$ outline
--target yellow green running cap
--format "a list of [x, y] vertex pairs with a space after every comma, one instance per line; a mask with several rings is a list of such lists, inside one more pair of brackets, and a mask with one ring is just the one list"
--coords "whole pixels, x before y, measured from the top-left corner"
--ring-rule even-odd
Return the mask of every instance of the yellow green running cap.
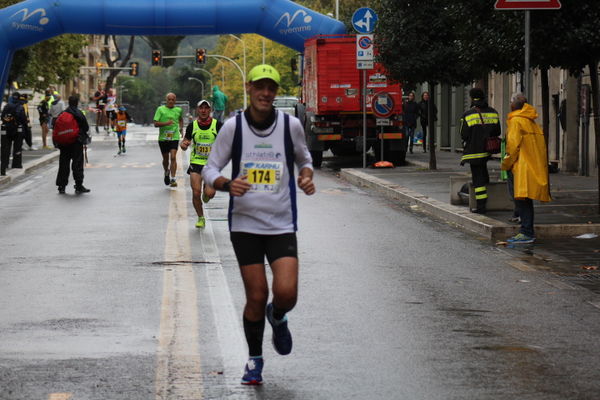
[[248, 81], [251, 82], [257, 81], [263, 79], [270, 79], [274, 81], [278, 86], [280, 83], [280, 74], [273, 66], [264, 64], [253, 67], [250, 71], [248, 75]]

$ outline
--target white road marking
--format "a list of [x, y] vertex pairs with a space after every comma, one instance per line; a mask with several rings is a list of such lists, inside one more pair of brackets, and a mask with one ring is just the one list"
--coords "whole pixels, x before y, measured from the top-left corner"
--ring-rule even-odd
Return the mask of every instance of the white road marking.
[[[190, 231], [188, 209], [189, 194], [188, 185], [180, 185], [176, 190], [172, 190], [170, 196], [169, 213], [164, 260], [176, 263], [165, 265], [156, 376], [156, 399], [181, 399], [194, 400], [203, 398], [203, 388], [198, 334], [199, 320], [197, 305], [197, 288], [195, 282], [194, 264], [175, 262], [191, 260]], [[227, 281], [222, 266], [210, 218], [206, 209], [207, 224], [204, 230], [200, 232], [200, 242], [193, 245], [200, 245], [202, 250], [202, 260], [207, 262], [198, 268], [204, 268], [209, 291], [210, 305], [217, 333], [218, 343], [223, 364], [223, 373], [225, 384], [233, 398], [256, 399], [255, 393], [239, 383], [248, 352], [240, 322], [241, 316], [236, 312]], [[180, 151], [178, 157], [178, 177], [183, 174], [181, 170], [187, 163], [182, 162]]]
[[[208, 218], [205, 230], [202, 234], [202, 242], [207, 261], [217, 261], [207, 265], [205, 270], [211, 303], [211, 307], [216, 328], [219, 345], [223, 362], [224, 375], [227, 386], [231, 388], [240, 387], [240, 380], [248, 353], [245, 339], [240, 324], [241, 315], [235, 309], [228, 284], [220, 261], [210, 218]], [[254, 391], [247, 391], [245, 398], [255, 398]], [[205, 208], [205, 215], [209, 217], [209, 212]]]
[[10, 189], [5, 192], [7, 194], [13, 194], [21, 192], [29, 186], [38, 180], [32, 178], [24, 181], [16, 185]]
[[[166, 264], [164, 269], [163, 294], [162, 300], [156, 375], [156, 399], [180, 399], [197, 400], [203, 398], [203, 389], [199, 349], [197, 295], [193, 266], [189, 263], [177, 264]], [[164, 261], [173, 262], [191, 259], [187, 206], [184, 190], [175, 190], [170, 193], [169, 215], [164, 256]]]

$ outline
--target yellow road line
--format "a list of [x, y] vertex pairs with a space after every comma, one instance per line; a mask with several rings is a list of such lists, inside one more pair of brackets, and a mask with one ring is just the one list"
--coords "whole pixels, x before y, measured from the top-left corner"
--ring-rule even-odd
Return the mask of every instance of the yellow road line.
[[[184, 188], [180, 185], [177, 190], [172, 190], [169, 207], [169, 217], [164, 254], [164, 261], [172, 262], [165, 266], [163, 277], [163, 288], [156, 375], [156, 399], [183, 399], [194, 400], [203, 398], [202, 381], [198, 343], [197, 291], [193, 266], [188, 263], [177, 264], [176, 261], [191, 260], [187, 205]], [[182, 159], [179, 151], [178, 156], [178, 175], [181, 176]]]
[[72, 393], [51, 393], [53, 394], [49, 394], [48, 399], [49, 400], [70, 400], [72, 397]]

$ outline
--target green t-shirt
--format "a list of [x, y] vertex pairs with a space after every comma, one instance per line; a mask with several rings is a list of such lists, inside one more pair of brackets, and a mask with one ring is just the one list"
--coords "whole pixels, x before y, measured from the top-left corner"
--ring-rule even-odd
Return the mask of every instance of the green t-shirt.
[[168, 107], [164, 105], [157, 108], [153, 120], [159, 122], [166, 122], [172, 119], [173, 124], [168, 126], [164, 126], [159, 128], [159, 141], [172, 140], [179, 140], [180, 138], [179, 122], [182, 117], [182, 109], [179, 107], [168, 108]]

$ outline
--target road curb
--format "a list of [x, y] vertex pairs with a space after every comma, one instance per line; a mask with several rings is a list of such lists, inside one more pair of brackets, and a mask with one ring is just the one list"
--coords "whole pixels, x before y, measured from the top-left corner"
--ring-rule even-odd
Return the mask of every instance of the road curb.
[[0, 176], [0, 185], [8, 184], [21, 176], [25, 174], [33, 171], [58, 159], [60, 155], [60, 151], [54, 151], [31, 161], [27, 162], [23, 164], [23, 168], [19, 169], [12, 169], [8, 171], [6, 176]]
[[[409, 206], [416, 206], [416, 211], [420, 211], [437, 219], [490, 239], [504, 239], [518, 233], [518, 226], [502, 222], [483, 215], [472, 213], [467, 209], [442, 202], [407, 188], [373, 176], [356, 169], [343, 169], [339, 172], [341, 178], [356, 186], [373, 190], [387, 198]], [[546, 224], [535, 226], [537, 238], [555, 238], [575, 236], [586, 233], [593, 233], [600, 234], [600, 224]]]

